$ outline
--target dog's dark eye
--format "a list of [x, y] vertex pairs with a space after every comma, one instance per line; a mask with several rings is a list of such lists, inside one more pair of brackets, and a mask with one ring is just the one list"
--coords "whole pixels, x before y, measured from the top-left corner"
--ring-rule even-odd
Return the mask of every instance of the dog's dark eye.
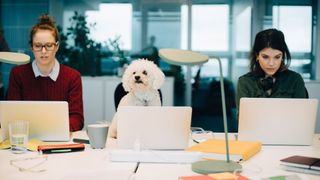
[[133, 72], [133, 74], [136, 74], [136, 72]]
[[147, 71], [144, 70], [143, 73], [145, 75], [147, 75]]

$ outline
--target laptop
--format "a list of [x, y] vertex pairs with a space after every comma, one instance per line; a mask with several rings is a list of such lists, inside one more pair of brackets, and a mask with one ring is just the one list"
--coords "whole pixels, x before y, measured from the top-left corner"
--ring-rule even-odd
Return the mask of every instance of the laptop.
[[192, 107], [157, 106], [119, 106], [117, 113], [118, 122], [117, 127], [117, 137], [118, 147], [124, 149], [135, 149], [170, 150], [181, 150], [188, 147], [190, 134]]
[[239, 117], [238, 140], [259, 141], [265, 145], [311, 145], [313, 141], [313, 136], [314, 136], [317, 113], [318, 99], [302, 99], [280, 98], [240, 98]]
[[69, 122], [68, 103], [64, 101], [0, 101], [0, 117], [1, 129], [4, 129], [4, 133], [7, 138], [8, 136], [8, 122], [15, 120], [29, 120], [29, 139], [35, 138], [44, 141], [70, 141]]

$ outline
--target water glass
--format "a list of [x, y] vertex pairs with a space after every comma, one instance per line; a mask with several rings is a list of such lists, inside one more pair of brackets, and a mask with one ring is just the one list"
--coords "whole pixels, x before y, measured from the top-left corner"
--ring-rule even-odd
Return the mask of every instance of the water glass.
[[18, 121], [13, 121], [9, 123], [9, 136], [10, 140], [11, 150], [13, 153], [18, 154], [24, 153], [27, 151], [28, 141], [29, 126], [29, 122], [24, 120], [16, 120]]

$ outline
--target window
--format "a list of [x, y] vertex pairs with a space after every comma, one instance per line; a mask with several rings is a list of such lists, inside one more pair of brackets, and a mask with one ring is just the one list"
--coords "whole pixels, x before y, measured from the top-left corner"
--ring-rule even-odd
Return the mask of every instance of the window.
[[192, 5], [192, 42], [191, 46], [192, 50], [201, 51], [226, 51], [229, 49], [228, 46], [229, 38], [228, 34], [229, 30], [229, 5]]
[[285, 35], [286, 41], [288, 45], [291, 52], [311, 52], [311, 37], [312, 30], [311, 32], [312, 22], [312, 10], [311, 6], [273, 6], [273, 26], [281, 30]]
[[121, 45], [123, 49], [127, 50], [131, 50], [132, 44], [132, 4], [102, 3], [99, 7], [99, 11], [87, 11], [86, 13], [88, 22], [92, 24], [96, 23], [95, 27], [92, 27], [91, 32], [92, 32], [91, 37], [95, 40], [99, 42], [106, 42], [110, 39], [114, 39], [119, 36], [120, 36]]
[[[201, 51], [208, 55], [213, 54], [217, 55], [221, 58], [223, 69], [223, 74], [225, 77], [228, 76], [228, 59], [221, 54], [228, 55], [229, 45], [229, 5], [196, 5], [192, 5], [192, 16], [191, 39], [191, 49], [195, 51]], [[181, 10], [181, 49], [187, 49], [188, 45], [187, 39], [188, 17], [188, 9], [186, 5], [182, 5]], [[201, 66], [201, 77], [208, 77], [219, 76], [219, 71], [218, 62], [210, 58], [208, 62]], [[198, 70], [198, 67], [192, 67], [192, 76], [195, 76]]]
[[300, 73], [305, 79], [310, 79], [312, 74], [311, 59], [312, 32], [312, 6], [273, 6], [273, 27], [280, 29], [285, 35], [286, 41], [292, 57], [292, 61], [290, 67], [291, 69], [296, 71]]
[[[191, 49], [197, 51], [228, 51], [229, 47], [229, 34], [228, 36], [229, 28], [229, 5], [192, 5], [192, 28], [191, 30], [192, 34], [191, 45]], [[181, 35], [182, 36], [181, 43], [181, 47], [186, 50], [187, 44], [187, 29], [188, 25], [187, 23], [188, 15], [187, 6], [183, 5], [181, 9], [181, 18], [182, 22]]]

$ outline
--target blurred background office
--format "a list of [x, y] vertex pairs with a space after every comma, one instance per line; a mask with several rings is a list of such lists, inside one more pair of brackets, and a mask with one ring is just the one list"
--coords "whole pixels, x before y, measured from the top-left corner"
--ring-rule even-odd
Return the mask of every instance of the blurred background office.
[[[235, 89], [238, 77], [248, 71], [249, 61], [249, 52], [256, 33], [267, 28], [277, 28], [284, 32], [292, 57], [291, 69], [300, 73], [308, 84], [310, 93], [316, 93], [320, 86], [317, 82], [320, 78], [320, 65], [318, 60], [320, 56], [320, 22], [318, 16], [320, 12], [320, 6], [318, 0], [27, 0], [0, 0], [0, 28], [3, 32], [7, 47], [0, 51], [8, 50], [22, 52], [32, 55], [28, 43], [29, 31], [39, 15], [46, 13], [54, 17], [61, 30], [60, 48], [58, 57], [60, 62], [66, 64], [79, 70], [83, 77], [120, 76], [122, 68], [133, 59], [141, 57], [153, 60], [160, 66], [167, 76], [173, 78], [172, 105], [185, 105], [184, 93], [186, 66], [171, 66], [157, 56], [157, 50], [163, 48], [176, 48], [193, 50], [206, 54], [210, 57], [219, 56], [222, 61], [226, 87], [227, 111], [230, 131], [237, 131], [237, 124], [235, 114]], [[218, 63], [211, 58], [208, 63], [201, 66], [193, 66], [191, 71], [193, 87], [192, 92], [192, 101], [193, 113], [192, 126], [200, 126], [209, 130], [222, 131], [220, 91]], [[7, 64], [1, 64], [1, 99], [5, 98], [9, 73], [12, 66]], [[103, 103], [97, 103], [98, 109], [113, 108]], [[84, 89], [92, 84], [84, 82]], [[87, 96], [93, 96], [94, 92], [88, 92]], [[85, 104], [88, 97], [84, 97]], [[319, 122], [317, 127], [320, 133]], [[94, 119], [98, 117], [86, 117]], [[100, 97], [96, 99], [104, 99]]]

